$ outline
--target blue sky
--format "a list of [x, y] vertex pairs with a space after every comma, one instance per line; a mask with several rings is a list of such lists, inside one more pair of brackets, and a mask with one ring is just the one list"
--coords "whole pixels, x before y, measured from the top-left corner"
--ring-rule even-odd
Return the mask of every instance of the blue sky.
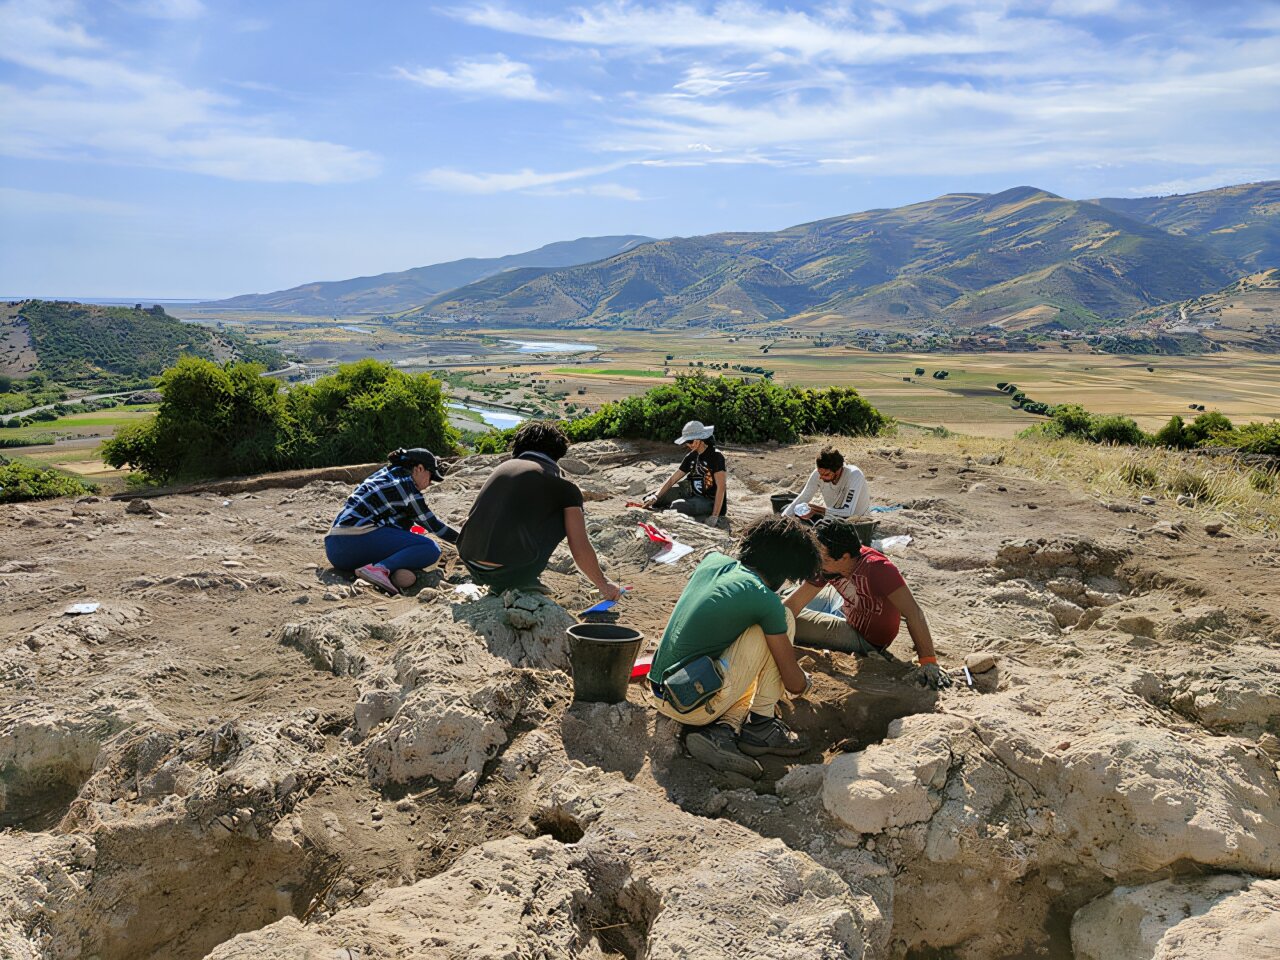
[[955, 191], [990, 191], [1028, 183], [1072, 197], [1161, 195], [1280, 176], [1280, 3], [1188, 0], [888, 0], [823, 4], [603, 2], [573, 7], [512, 0], [481, 2], [154, 0], [0, 0], [0, 295], [219, 297], [400, 269], [469, 256], [497, 256], [576, 236], [625, 233], [661, 236], [771, 229], [869, 208], [895, 206]]

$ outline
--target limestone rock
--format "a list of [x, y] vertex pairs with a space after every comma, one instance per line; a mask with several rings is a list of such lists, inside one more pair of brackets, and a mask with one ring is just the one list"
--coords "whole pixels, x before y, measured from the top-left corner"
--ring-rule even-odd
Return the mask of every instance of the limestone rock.
[[[843, 755], [831, 761], [824, 777], [823, 802], [827, 811], [841, 823], [861, 834], [877, 834], [890, 827], [899, 827], [928, 820], [938, 805], [929, 792], [938, 789], [945, 783], [951, 760], [945, 728], [905, 749], [902, 740], [883, 746], [872, 746], [861, 752]], [[953, 729], [963, 729], [964, 723], [956, 720]]]
[[1187, 880], [1164, 880], [1142, 887], [1120, 887], [1076, 912], [1070, 929], [1075, 960], [1215, 960], [1226, 957], [1245, 958], [1280, 956], [1280, 881], [1260, 880], [1234, 875], [1218, 875]]
[[206, 960], [292, 960], [346, 956], [422, 958], [441, 956], [487, 958], [599, 956], [591, 917], [607, 914], [592, 909], [599, 898], [584, 867], [566, 847], [546, 836], [532, 840], [510, 837], [472, 849], [449, 870], [433, 878], [382, 893], [369, 906], [344, 910], [324, 922], [305, 927], [291, 916], [261, 930], [243, 934], [218, 946]]
[[990, 652], [982, 651], [965, 656], [965, 665], [974, 675], [985, 673], [995, 668], [997, 664], [997, 656]]

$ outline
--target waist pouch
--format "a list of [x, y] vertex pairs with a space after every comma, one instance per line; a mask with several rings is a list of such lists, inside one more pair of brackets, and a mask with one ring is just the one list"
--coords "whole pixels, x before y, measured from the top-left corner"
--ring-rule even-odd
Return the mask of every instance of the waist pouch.
[[666, 675], [663, 681], [666, 702], [677, 712], [683, 714], [690, 713], [707, 704], [722, 687], [724, 682], [724, 662], [710, 656], [701, 656], [679, 665]]

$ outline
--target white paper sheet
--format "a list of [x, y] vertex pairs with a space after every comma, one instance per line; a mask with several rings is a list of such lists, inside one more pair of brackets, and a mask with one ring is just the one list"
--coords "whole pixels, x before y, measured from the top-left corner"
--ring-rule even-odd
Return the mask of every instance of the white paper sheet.
[[693, 551], [693, 547], [679, 542], [675, 540], [670, 547], [651, 558], [656, 562], [667, 564], [672, 563], [680, 559], [689, 554]]

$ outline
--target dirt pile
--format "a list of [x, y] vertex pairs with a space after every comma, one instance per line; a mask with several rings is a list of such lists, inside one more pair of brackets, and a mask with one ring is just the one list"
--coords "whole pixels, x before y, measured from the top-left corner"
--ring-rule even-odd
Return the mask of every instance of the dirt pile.
[[[938, 695], [909, 682], [910, 666], [813, 651], [802, 659], [817, 681], [814, 695], [789, 707], [788, 720], [815, 743], [810, 754], [785, 763], [768, 757], [759, 783], [715, 773], [683, 754], [676, 725], [657, 718], [637, 685], [622, 705], [573, 703], [565, 629], [596, 597], [562, 554], [545, 577], [555, 593], [471, 597], [452, 563], [406, 597], [386, 598], [324, 566], [319, 541], [347, 487], [330, 481], [162, 496], [145, 508], [97, 498], [6, 508], [0, 560], [0, 818], [0, 956], [22, 958], [555, 957], [1015, 957], [1038, 949], [1055, 958], [1249, 956], [1280, 950], [1275, 914], [1280, 893], [1280, 604], [1269, 568], [1251, 562], [1275, 544], [1231, 529], [1204, 535], [1172, 506], [1106, 505], [993, 464], [844, 442], [869, 477], [884, 536], [911, 535], [896, 559], [925, 610], [955, 687]], [[611, 577], [634, 587], [622, 617], [655, 642], [694, 562], [709, 549], [732, 550], [732, 533], [666, 514], [657, 522], [695, 551], [675, 564], [658, 564], [625, 499], [655, 485], [675, 464], [668, 447], [604, 442], [576, 446], [565, 468], [587, 491], [589, 531]], [[734, 528], [807, 473], [817, 446], [729, 452]], [[495, 459], [466, 459], [429, 496], [440, 516], [459, 522]]]

